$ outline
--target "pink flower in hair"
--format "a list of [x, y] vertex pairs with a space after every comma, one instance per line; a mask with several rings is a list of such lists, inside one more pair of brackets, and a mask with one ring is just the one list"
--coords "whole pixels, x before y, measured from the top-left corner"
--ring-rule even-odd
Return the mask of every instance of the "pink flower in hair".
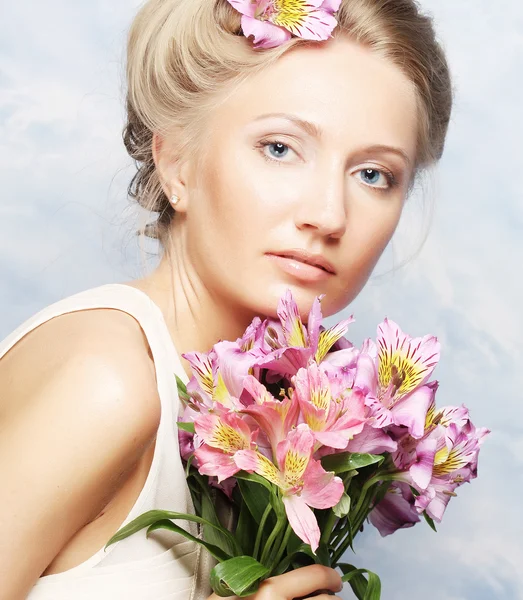
[[333, 15], [339, 8], [342, 0], [227, 0], [231, 5], [242, 14], [241, 24], [243, 32], [246, 37], [254, 36], [254, 48], [272, 48], [280, 45], [289, 40], [292, 35], [309, 40], [325, 40], [329, 38], [337, 22]]

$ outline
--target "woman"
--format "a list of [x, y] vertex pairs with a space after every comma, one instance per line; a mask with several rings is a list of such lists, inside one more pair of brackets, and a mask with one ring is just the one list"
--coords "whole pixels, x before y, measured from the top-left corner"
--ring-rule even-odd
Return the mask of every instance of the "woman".
[[[180, 407], [173, 371], [187, 382], [190, 368], [181, 355], [189, 351], [206, 351], [220, 339], [236, 339], [255, 316], [275, 316], [278, 298], [290, 287], [305, 320], [314, 297], [323, 293], [322, 310], [327, 317], [344, 308], [357, 296], [392, 236], [416, 177], [441, 157], [453, 100], [448, 67], [429, 18], [420, 14], [413, 0], [342, 0], [315, 1], [315, 6], [337, 20], [330, 39], [312, 42], [296, 37], [248, 36], [250, 26], [276, 20], [285, 2], [265, 2], [258, 12], [241, 0], [148, 0], [131, 26], [128, 49], [128, 122], [123, 140], [139, 167], [129, 194], [158, 217], [145, 233], [158, 237], [164, 250], [159, 267], [142, 279], [90, 289], [58, 302], [29, 319], [0, 344], [0, 387], [2, 391], [0, 466], [2, 480], [0, 574], [2, 600], [86, 599], [199, 599], [208, 597], [209, 557], [199, 546], [163, 529], [145, 537], [144, 530], [104, 550], [105, 544], [122, 525], [152, 507], [186, 512], [193, 509], [178, 452], [175, 421]], [[287, 599], [339, 591], [341, 577], [331, 569], [314, 565], [265, 581], [254, 599]]]

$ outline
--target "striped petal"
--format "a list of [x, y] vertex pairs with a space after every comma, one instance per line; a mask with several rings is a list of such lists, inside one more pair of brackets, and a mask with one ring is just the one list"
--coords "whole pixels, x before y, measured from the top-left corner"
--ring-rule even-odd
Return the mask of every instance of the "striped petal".
[[378, 374], [379, 384], [383, 394], [387, 394], [390, 399], [396, 400], [408, 394], [425, 383], [432, 373], [440, 358], [440, 344], [434, 336], [425, 336], [421, 338], [413, 338], [403, 333], [396, 323], [386, 319], [378, 327]]
[[274, 484], [281, 488], [283, 484], [282, 476], [275, 464], [262, 454], [256, 451], [250, 450], [239, 450], [234, 456], [234, 461], [239, 468], [249, 472], [255, 472]]
[[309, 343], [307, 332], [300, 317], [297, 304], [293, 298], [290, 290], [288, 289], [285, 294], [280, 300], [277, 311], [278, 316], [281, 322], [286, 342], [290, 347], [308, 347]]
[[[330, 13], [320, 10], [314, 10], [306, 13], [304, 17], [295, 20], [285, 19], [288, 23], [288, 25], [283, 26], [295, 35], [303, 39], [319, 41], [327, 40], [330, 36], [337, 23], [336, 19]], [[277, 24], [280, 24], [283, 19], [280, 19]]]
[[314, 437], [308, 425], [302, 423], [288, 434], [287, 439], [283, 441], [278, 445], [277, 452], [278, 463], [283, 474], [286, 488], [291, 488], [303, 485], [303, 476], [311, 458], [314, 444]]
[[332, 398], [329, 382], [328, 378], [320, 369], [316, 363], [313, 363], [305, 369], [301, 368], [293, 379], [295, 387], [295, 391], [301, 403], [310, 403], [316, 408], [327, 412], [330, 406]]
[[195, 428], [197, 435], [201, 437], [206, 444], [230, 454], [242, 449], [249, 449], [251, 445], [251, 441], [255, 437], [245, 422], [238, 416], [234, 413], [210, 414], [202, 414], [195, 419]]
[[315, 359], [317, 363], [321, 363], [324, 359], [329, 351], [336, 342], [347, 332], [349, 324], [355, 320], [351, 316], [350, 318], [339, 322], [339, 323], [328, 329], [322, 330], [319, 336]]

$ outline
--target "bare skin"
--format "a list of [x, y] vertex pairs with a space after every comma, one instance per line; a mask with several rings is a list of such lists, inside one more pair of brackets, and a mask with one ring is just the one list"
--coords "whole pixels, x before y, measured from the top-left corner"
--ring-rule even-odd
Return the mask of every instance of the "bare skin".
[[[326, 293], [322, 306], [325, 317], [342, 309], [357, 296], [389, 241], [400, 217], [415, 156], [416, 132], [416, 104], [411, 83], [389, 63], [347, 40], [337, 39], [315, 48], [299, 48], [236, 90], [207, 117], [205, 148], [198, 165], [181, 157], [173, 159], [174, 140], [155, 137], [154, 158], [167, 196], [177, 194], [180, 199], [161, 263], [149, 276], [126, 283], [147, 293], [160, 308], [179, 354], [192, 350], [206, 351], [220, 339], [236, 339], [255, 316], [275, 315], [278, 298], [290, 287], [305, 320], [315, 296]], [[0, 474], [0, 562], [1, 600], [23, 600], [40, 576], [64, 572], [91, 557], [118, 530], [141, 491], [150, 468], [161, 411], [153, 363], [143, 331], [133, 318], [118, 310], [98, 309], [63, 315], [41, 325], [15, 345], [0, 362]], [[287, 599], [309, 595], [318, 590], [339, 590], [340, 575], [331, 569], [315, 566], [267, 580], [252, 600]], [[297, 247], [322, 255], [333, 264], [336, 273], [321, 281], [311, 282], [285, 272], [266, 255]], [[378, 143], [403, 149], [407, 161], [393, 153], [367, 149]], [[384, 172], [392, 172], [399, 184], [391, 188]], [[35, 544], [34, 539], [46, 539], [46, 544]]]

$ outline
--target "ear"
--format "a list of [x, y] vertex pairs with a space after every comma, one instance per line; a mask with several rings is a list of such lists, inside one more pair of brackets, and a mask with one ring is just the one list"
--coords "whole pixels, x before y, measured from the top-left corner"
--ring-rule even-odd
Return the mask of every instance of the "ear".
[[173, 145], [168, 139], [160, 134], [155, 132], [153, 135], [152, 146], [152, 152], [155, 165], [160, 181], [163, 190], [170, 202], [174, 194], [180, 199], [176, 205], [176, 212], [185, 212], [187, 207], [187, 196], [186, 165], [177, 154]]

